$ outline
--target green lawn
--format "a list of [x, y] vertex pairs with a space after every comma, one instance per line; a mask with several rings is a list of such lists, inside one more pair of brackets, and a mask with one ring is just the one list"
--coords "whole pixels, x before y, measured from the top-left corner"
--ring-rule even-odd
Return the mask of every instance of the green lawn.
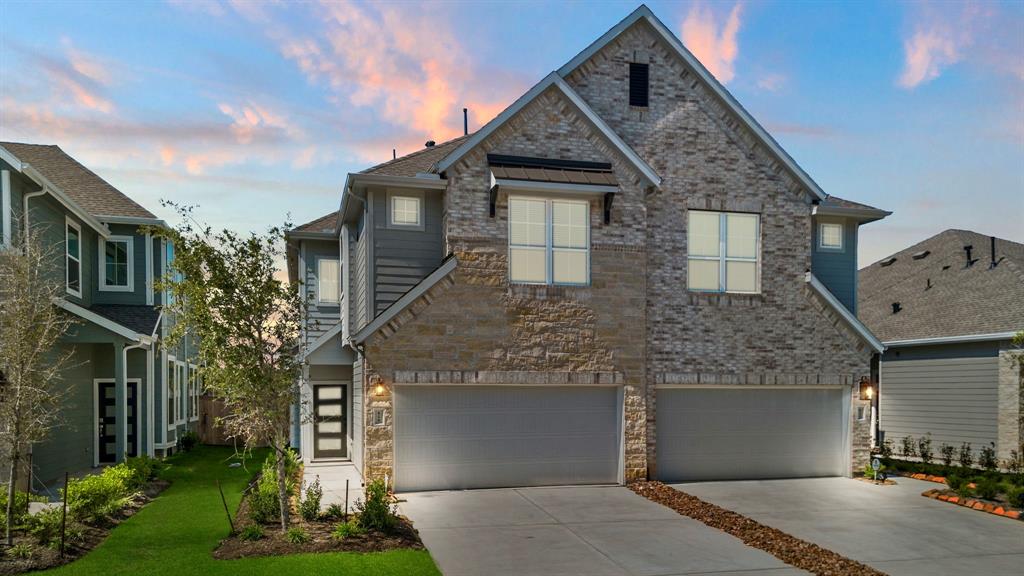
[[[227, 468], [227, 462], [233, 452], [229, 448], [197, 447], [193, 452], [168, 459], [170, 465], [164, 475], [173, 485], [137, 514], [117, 527], [99, 547], [75, 562], [46, 573], [62, 575], [142, 575], [157, 574], [214, 576], [232, 574], [287, 576], [292, 574], [415, 575], [440, 575], [428, 552], [406, 550], [368, 554], [345, 553], [309, 554], [225, 561], [212, 559], [211, 552], [229, 531], [215, 481], [220, 480], [233, 513], [250, 474], [241, 468]], [[249, 463], [250, 472], [258, 465]], [[255, 461], [262, 461], [262, 452]]]

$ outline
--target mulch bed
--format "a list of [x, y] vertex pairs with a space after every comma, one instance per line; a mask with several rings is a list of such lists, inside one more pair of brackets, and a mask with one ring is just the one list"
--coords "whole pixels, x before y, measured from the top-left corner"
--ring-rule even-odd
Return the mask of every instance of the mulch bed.
[[642, 481], [628, 485], [634, 492], [657, 503], [664, 505], [682, 514], [741, 539], [746, 545], [765, 551], [788, 564], [820, 576], [885, 576], [885, 573], [821, 547], [790, 535], [777, 529], [766, 526], [742, 515], [707, 502], [656, 481]]
[[965, 498], [960, 496], [955, 492], [951, 490], [935, 489], [931, 489], [922, 493], [923, 496], [961, 506], [1016, 520], [1024, 520], [1024, 513], [1020, 510], [1014, 509], [1005, 504], [991, 501], [974, 498]]
[[853, 479], [860, 481], [872, 484], [879, 485], [896, 485], [897, 483], [893, 480], [887, 478], [883, 480], [876, 480], [871, 477], [867, 476], [858, 476]]
[[83, 540], [76, 544], [68, 543], [65, 547], [65, 556], [61, 558], [58, 550], [43, 546], [30, 536], [21, 534], [15, 536], [14, 545], [23, 543], [31, 545], [34, 549], [31, 559], [13, 559], [4, 554], [4, 550], [0, 547], [0, 576], [7, 576], [51, 568], [72, 562], [86, 554], [101, 544], [115, 527], [135, 514], [167, 488], [171, 484], [164, 480], [154, 480], [146, 485], [128, 504], [103, 525], [83, 525]]

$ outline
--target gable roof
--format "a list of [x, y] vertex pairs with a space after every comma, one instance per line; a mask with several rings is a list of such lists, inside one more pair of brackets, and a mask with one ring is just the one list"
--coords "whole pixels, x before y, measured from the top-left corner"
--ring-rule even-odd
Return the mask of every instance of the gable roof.
[[884, 210], [865, 204], [852, 201], [834, 196], [829, 196], [814, 206], [813, 213], [817, 215], [831, 215], [852, 218], [857, 220], [863, 224], [882, 219], [892, 214], [892, 212]]
[[430, 172], [433, 165], [446, 156], [473, 134], [469, 134], [429, 147], [424, 148], [398, 158], [374, 166], [360, 172], [362, 174], [376, 174], [394, 176], [414, 177], [418, 174]]
[[435, 171], [439, 173], [443, 172], [453, 165], [524, 108], [550, 88], [558, 89], [565, 97], [623, 156], [650, 185], [661, 186], [661, 177], [616, 133], [606, 123], [564, 80], [558, 73], [552, 72], [479, 130], [460, 143], [457, 148], [437, 163]]
[[106, 216], [133, 218], [156, 219], [156, 216], [117, 189], [63, 151], [59, 146], [6, 142], [0, 142], [0, 145], [24, 163], [32, 167], [92, 216], [99, 218]]
[[302, 233], [333, 233], [338, 215], [338, 211], [334, 211], [330, 213], [306, 223], [295, 227], [287, 232], [291, 233], [297, 232]]
[[[886, 343], [938, 338], [960, 340], [967, 336], [1000, 334], [1024, 329], [1024, 244], [996, 239], [996, 267], [991, 267], [991, 237], [970, 231], [949, 229], [859, 270], [858, 309], [861, 319]], [[964, 248], [971, 245], [973, 265], [968, 266]], [[897, 314], [892, 311], [895, 301], [902, 307]], [[896, 260], [883, 267], [892, 257]]]
[[646, 5], [642, 5], [556, 71], [560, 77], [566, 77], [637, 22], [642, 20], [647, 22], [662, 39], [697, 75], [711, 90], [751, 131], [765, 146], [813, 195], [822, 200], [828, 197], [821, 188], [735, 98], [700, 62], [683, 44], [681, 40], [662, 23]]

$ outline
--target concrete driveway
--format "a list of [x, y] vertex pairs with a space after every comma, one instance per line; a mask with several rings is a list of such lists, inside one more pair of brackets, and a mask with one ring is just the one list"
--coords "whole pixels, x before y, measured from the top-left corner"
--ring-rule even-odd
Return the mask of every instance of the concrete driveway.
[[678, 489], [867, 564], [893, 576], [912, 575], [1019, 574], [1024, 563], [1024, 523], [921, 497], [923, 490], [936, 487], [933, 483], [897, 477], [897, 486], [878, 486], [844, 478], [814, 479], [693, 483], [673, 485]]
[[401, 512], [411, 518], [435, 561], [446, 576], [481, 575], [495, 576], [508, 575], [620, 575], [655, 576], [713, 574], [717, 576], [786, 576], [802, 574], [768, 554], [745, 546], [737, 539], [678, 514], [618, 486], [589, 486], [412, 493], [400, 495], [405, 501], [400, 504]]

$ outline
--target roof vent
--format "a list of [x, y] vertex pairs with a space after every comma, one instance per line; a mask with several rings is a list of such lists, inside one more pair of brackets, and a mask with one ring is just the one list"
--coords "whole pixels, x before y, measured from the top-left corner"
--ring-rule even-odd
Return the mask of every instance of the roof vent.
[[925, 290], [930, 290], [932, 287], [931, 279], [927, 277], [926, 288]]
[[885, 267], [892, 265], [898, 259], [895, 257], [891, 257], [891, 258], [884, 260], [880, 262], [880, 266]]
[[975, 260], [973, 260], [971, 255], [973, 247], [972, 245], [965, 245], [963, 248], [965, 252], [966, 256], [967, 264], [966, 262], [966, 267], [970, 267], [974, 264]]
[[947, 270], [952, 266], [947, 264], [948, 265], [944, 265], [942, 268], [943, 271]]
[[930, 253], [930, 251], [926, 250], [915, 253], [915, 254], [911, 255], [914, 260], [920, 260], [926, 258]]
[[892, 305], [892, 313], [895, 314], [899, 313], [902, 309], [901, 304], [900, 302], [893, 302]]
[[435, 146], [436, 142], [433, 140], [429, 140], [425, 143], [425, 147], [430, 148]]

